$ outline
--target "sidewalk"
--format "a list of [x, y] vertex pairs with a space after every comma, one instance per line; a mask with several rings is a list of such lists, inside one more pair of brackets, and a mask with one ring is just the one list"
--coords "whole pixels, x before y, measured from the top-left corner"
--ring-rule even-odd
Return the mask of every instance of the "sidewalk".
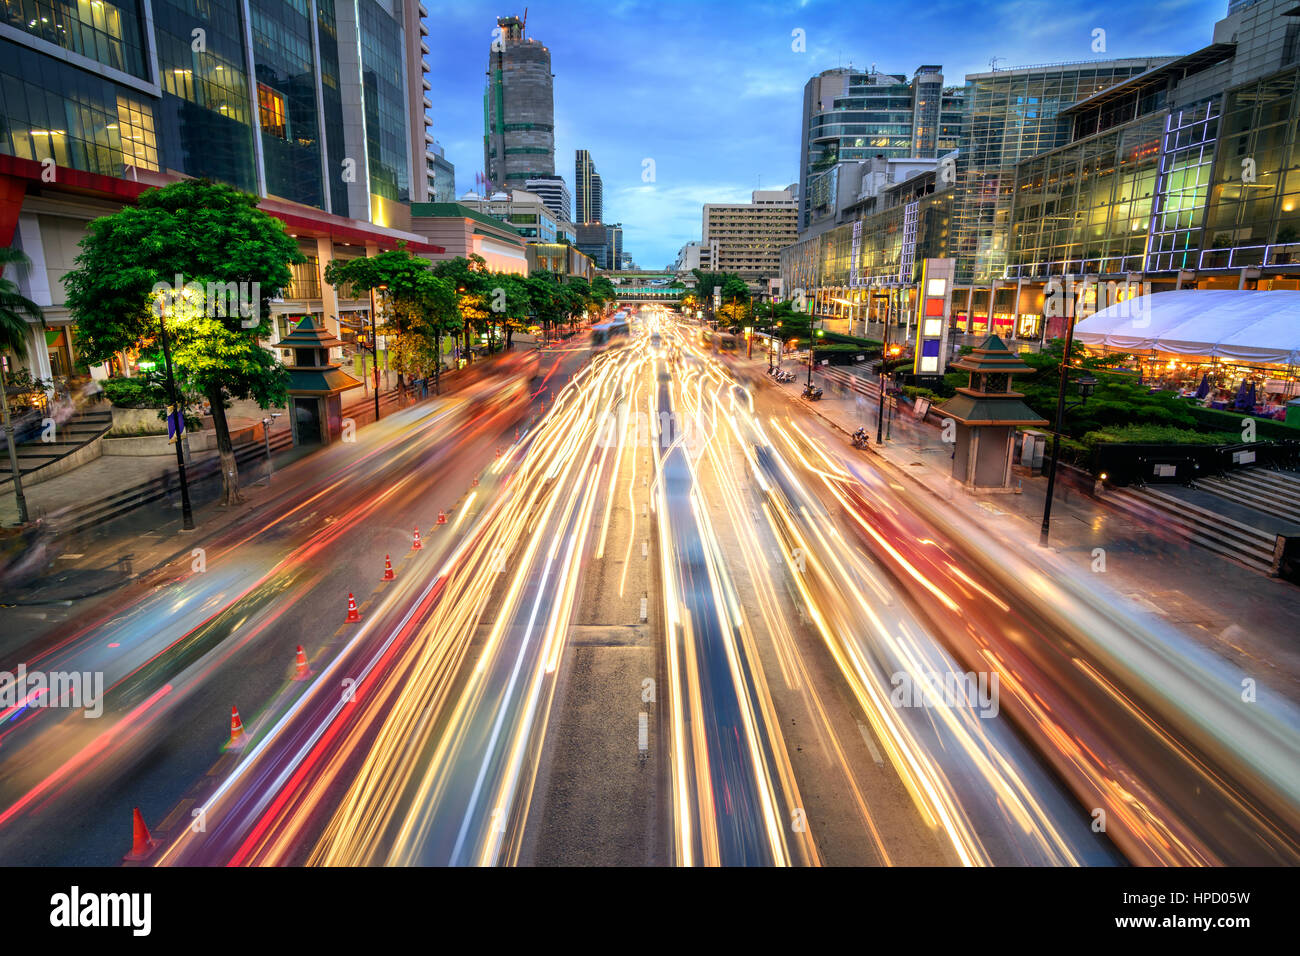
[[[1262, 674], [1274, 688], [1300, 703], [1300, 645], [1295, 640], [1296, 622], [1300, 620], [1300, 587], [1260, 574], [1130, 517], [1069, 486], [1059, 475], [1052, 515], [1051, 548], [1082, 573], [1094, 573], [1095, 549], [1104, 549], [1105, 584], [1140, 611], [1153, 613], [1244, 670]], [[758, 387], [782, 389], [792, 403], [817, 415], [847, 436], [862, 425], [872, 438], [869, 454], [877, 455], [940, 498], [1018, 548], [1030, 553], [1038, 549], [1047, 479], [1039, 476], [1012, 477], [1013, 493], [971, 493], [950, 476], [953, 447], [940, 441], [940, 429], [913, 420], [909, 405], [900, 402], [886, 431], [891, 435], [880, 448], [875, 445], [877, 402], [839, 390], [816, 371], [813, 380], [824, 388], [826, 397], [815, 403], [801, 399], [807, 369], [791, 383], [778, 383], [766, 375], [766, 360], [737, 354], [735, 366], [756, 369], [765, 383]]]

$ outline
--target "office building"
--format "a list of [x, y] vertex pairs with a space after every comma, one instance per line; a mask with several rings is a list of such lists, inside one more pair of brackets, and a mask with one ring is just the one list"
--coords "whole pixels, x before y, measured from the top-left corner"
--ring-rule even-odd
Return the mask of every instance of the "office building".
[[842, 203], [839, 176], [843, 165], [876, 158], [932, 158], [956, 148], [961, 134], [963, 89], [944, 87], [942, 66], [928, 65], [919, 67], [909, 81], [906, 75], [838, 68], [821, 72], [805, 84], [801, 129], [800, 178], [798, 193], [800, 201], [799, 229], [801, 233]]
[[679, 273], [688, 272], [701, 267], [702, 241], [690, 241], [682, 246], [678, 253], [672, 270]]
[[798, 206], [795, 197], [796, 187], [792, 185], [784, 190], [758, 190], [753, 192], [750, 203], [707, 203], [702, 208], [702, 249], [707, 251], [707, 267], [713, 271], [734, 273], [752, 283], [779, 275], [781, 250], [797, 239]]
[[603, 187], [601, 179], [587, 150], [577, 150], [575, 158], [575, 187], [576, 215], [574, 221], [579, 224], [603, 223]]
[[492, 189], [524, 188], [528, 180], [551, 176], [554, 172], [554, 127], [553, 82], [549, 49], [535, 39], [525, 36], [526, 21], [514, 16], [498, 18], [489, 53], [485, 99], [484, 171]]
[[519, 189], [508, 192], [500, 191], [485, 197], [470, 193], [461, 198], [460, 204], [511, 225], [528, 242], [556, 243], [559, 239], [559, 223], [554, 213], [537, 194]]
[[527, 180], [525, 190], [540, 196], [559, 222], [573, 222], [572, 203], [572, 196], [566, 183], [562, 177], [555, 175], [547, 177], [541, 177]]
[[[344, 326], [368, 312], [368, 298], [338, 294], [320, 278], [329, 260], [392, 247], [401, 239], [417, 252], [436, 254], [440, 249], [410, 231], [409, 202], [427, 187], [427, 125], [420, 4], [411, 0], [358, 0], [345, 4], [295, 4], [262, 0], [211, 0], [199, 5], [177, 0], [41, 4], [12, 0], [0, 25], [0, 245], [17, 244], [33, 261], [18, 277], [23, 292], [43, 307], [51, 335], [33, 333], [24, 361], [40, 378], [75, 375], [77, 355], [61, 285], [89, 221], [132, 203], [143, 190], [188, 176], [213, 178], [262, 197], [262, 209], [284, 221], [308, 257], [273, 310], [279, 332], [287, 332], [289, 319], [316, 312], [329, 333], [350, 345], [354, 336]], [[41, 176], [52, 164], [53, 182]]]

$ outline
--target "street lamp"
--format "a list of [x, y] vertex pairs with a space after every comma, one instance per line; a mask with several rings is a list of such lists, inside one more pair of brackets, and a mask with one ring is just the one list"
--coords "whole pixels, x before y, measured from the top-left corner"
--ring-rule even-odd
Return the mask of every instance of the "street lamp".
[[1051, 513], [1058, 462], [1060, 433], [1063, 426], [1064, 415], [1067, 410], [1083, 406], [1094, 391], [1098, 383], [1096, 378], [1090, 375], [1081, 376], [1077, 383], [1081, 401], [1066, 406], [1066, 394], [1073, 340], [1074, 322], [1068, 323], [1060, 373], [1057, 409], [1054, 428], [1045, 503], [1039, 543], [1041, 547], [1048, 547], [1049, 540]]
[[275, 420], [282, 414], [278, 412], [271, 412], [268, 417], [263, 418], [265, 445], [266, 449], [268, 470], [267, 475], [267, 482], [269, 487], [271, 482], [273, 465], [271, 454], [270, 430]]
[[387, 291], [388, 287], [386, 283], [381, 283], [370, 290], [371, 307], [370, 311], [371, 323], [371, 348], [374, 365], [373, 375], [374, 381], [374, 398], [375, 420], [378, 421], [380, 417], [378, 353], [378, 347], [376, 317], [376, 291], [381, 292]]
[[889, 330], [888, 299], [886, 305], [886, 316], [883, 324], [882, 353], [878, 385], [879, 394], [878, 407], [877, 434], [876, 438], [878, 446], [883, 444], [884, 438], [883, 427], [885, 410], [886, 366], [889, 359]]
[[[157, 301], [160, 324], [160, 343], [163, 354], [168, 387], [170, 406], [169, 413], [176, 416], [174, 424], [178, 475], [182, 506], [182, 530], [189, 531], [195, 530], [188, 484], [183, 445], [184, 409], [178, 398], [171, 360], [165, 319], [166, 309], [161, 297]], [[184, 297], [187, 293], [186, 289], [180, 293]]]

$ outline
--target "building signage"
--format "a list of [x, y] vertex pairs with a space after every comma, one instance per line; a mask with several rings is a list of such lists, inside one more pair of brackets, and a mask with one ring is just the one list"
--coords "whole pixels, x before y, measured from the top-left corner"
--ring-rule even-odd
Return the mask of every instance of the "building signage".
[[948, 319], [956, 261], [950, 258], [939, 259], [928, 258], [923, 261], [917, 297], [917, 337], [913, 372], [918, 375], [942, 375], [946, 367], [948, 347]]

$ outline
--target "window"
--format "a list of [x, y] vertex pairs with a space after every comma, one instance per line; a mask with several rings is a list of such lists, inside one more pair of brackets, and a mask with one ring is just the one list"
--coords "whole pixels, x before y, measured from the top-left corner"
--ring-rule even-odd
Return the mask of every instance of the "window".
[[258, 96], [260, 119], [261, 126], [264, 131], [281, 139], [288, 140], [289, 136], [285, 97], [264, 84], [258, 83]]

